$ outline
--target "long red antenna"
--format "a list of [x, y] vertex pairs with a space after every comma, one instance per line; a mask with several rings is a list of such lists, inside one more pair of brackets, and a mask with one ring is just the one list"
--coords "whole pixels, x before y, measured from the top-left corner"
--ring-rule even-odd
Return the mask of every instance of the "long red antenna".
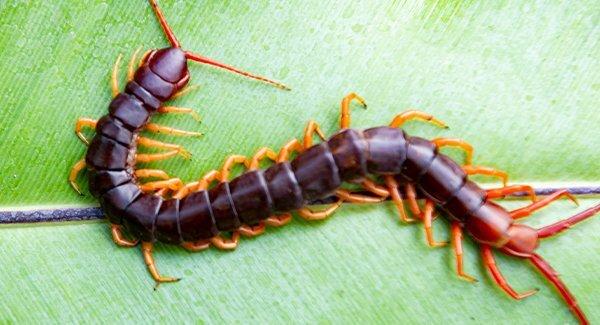
[[262, 76], [256, 75], [250, 73], [217, 61], [188, 51], [185, 52], [187, 58], [193, 61], [213, 66], [224, 69], [231, 72], [253, 79], [261, 81], [274, 86], [281, 89], [286, 90], [290, 90], [292, 89], [280, 82], [274, 81]]
[[[269, 79], [265, 77], [253, 74], [217, 61], [191, 52], [185, 51], [186, 58], [200, 63], [217, 67], [253, 79], [258, 80], [284, 90], [292, 90], [282, 83]], [[175, 48], [180, 48], [180, 44], [166, 20], [162, 12], [158, 6], [155, 0], [149, 0], [151, 6], [158, 19], [165, 34], [171, 46]]]
[[151, 6], [158, 19], [165, 34], [171, 46], [176, 48], [180, 48], [180, 44], [179, 42], [172, 31], [159, 7], [158, 6], [156, 2], [156, 0], [149, 0]]
[[559, 292], [571, 310], [577, 317], [579, 320], [580, 324], [585, 325], [589, 324], [589, 322], [585, 315], [579, 306], [575, 298], [558, 276], [558, 273], [540, 256], [534, 253], [530, 258], [530, 260], [533, 264], [555, 287]]

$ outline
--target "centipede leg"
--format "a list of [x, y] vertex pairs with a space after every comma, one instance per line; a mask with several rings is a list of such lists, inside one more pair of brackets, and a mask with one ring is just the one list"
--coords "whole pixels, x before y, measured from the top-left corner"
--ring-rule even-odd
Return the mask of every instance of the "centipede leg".
[[589, 321], [579, 306], [574, 296], [560, 279], [557, 272], [540, 256], [537, 254], [533, 253], [530, 259], [532, 263], [542, 274], [546, 279], [552, 283], [559, 292], [571, 311], [574, 313], [579, 320], [581, 324], [589, 324]]
[[365, 100], [360, 96], [353, 92], [343, 98], [341, 103], [340, 122], [340, 129], [344, 129], [349, 128], [351, 123], [350, 108], [350, 104], [353, 100], [357, 100], [366, 110], [367, 106]]
[[210, 247], [210, 241], [208, 240], [200, 240], [202, 241], [190, 242], [183, 242], [181, 245], [183, 248], [191, 252], [197, 252], [202, 251]]
[[219, 235], [216, 236], [210, 239], [211, 244], [212, 244], [216, 247], [222, 250], [233, 250], [238, 247], [239, 239], [239, 232], [235, 231], [234, 231], [230, 239], [226, 239]]
[[163, 283], [172, 282], [176, 282], [180, 280], [180, 278], [170, 277], [161, 276], [156, 266], [155, 261], [153, 257], [153, 243], [149, 242], [142, 242], [142, 250], [145, 263], [151, 275], [156, 282], [156, 288], [159, 284]]
[[534, 294], [539, 290], [536, 289], [530, 290], [526, 292], [521, 294], [516, 292], [507, 282], [497, 266], [493, 255], [490, 246], [486, 245], [481, 245], [480, 249], [484, 263], [486, 266], [495, 283], [506, 293], [513, 298], [517, 300], [521, 300]]
[[319, 136], [321, 140], [325, 140], [325, 136], [316, 122], [311, 120], [312, 121], [309, 121], [306, 127], [304, 132], [303, 145], [304, 149], [307, 149], [313, 145], [313, 136], [315, 133]]
[[552, 202], [561, 198], [561, 197], [565, 197], [569, 199], [578, 205], [577, 199], [565, 189], [554, 192], [548, 196], [525, 207], [511, 211], [510, 214], [513, 219], [517, 219], [522, 218], [528, 216], [535, 211], [540, 209], [548, 205]]
[[89, 145], [89, 140], [83, 135], [82, 130], [84, 127], [95, 128], [98, 120], [94, 120], [89, 118], [79, 118], [76, 123], [75, 128], [75, 132], [77, 136], [85, 145]]
[[156, 161], [165, 160], [174, 157], [178, 155], [182, 155], [180, 150], [172, 150], [163, 153], [149, 154], [142, 154], [136, 153], [135, 157], [136, 163], [144, 163]]
[[557, 234], [568, 229], [574, 225], [587, 219], [593, 216], [600, 211], [600, 205], [596, 205], [571, 217], [558, 221], [552, 224], [539, 229], [538, 230], [538, 238], [546, 238]]
[[416, 190], [413, 184], [408, 183], [405, 185], [405, 189], [409, 205], [409, 209], [410, 209], [412, 214], [416, 217], [421, 217], [421, 211], [417, 201], [417, 197]]
[[139, 243], [139, 239], [134, 240], [130, 240], [126, 239], [122, 231], [122, 227], [119, 225], [115, 224], [111, 224], [111, 233], [113, 241], [119, 246], [124, 247], [134, 247]]
[[384, 187], [377, 184], [369, 178], [365, 178], [360, 184], [366, 190], [376, 195], [386, 198], [391, 195], [390, 191]]
[[118, 68], [120, 64], [122, 58], [122, 54], [119, 54], [114, 64], [111, 76], [111, 89], [113, 98], [117, 96], [120, 92], [119, 90], [118, 77]]
[[203, 134], [199, 132], [195, 132], [175, 129], [170, 127], [163, 126], [153, 123], [147, 123], [144, 129], [150, 132], [161, 134], [165, 134], [179, 136], [202, 136]]
[[435, 209], [435, 203], [431, 200], [427, 199], [425, 202], [425, 206], [423, 216], [424, 223], [424, 227], [426, 235], [427, 242], [430, 247], [440, 247], [444, 246], [449, 243], [445, 241], [441, 242], [438, 242], [434, 239], [432, 226], [434, 207]]
[[238, 228], [239, 233], [244, 236], [249, 237], [254, 237], [263, 234], [265, 230], [265, 224], [264, 222], [260, 222], [256, 225], [251, 226], [249, 225], [242, 225], [242, 226]]
[[175, 99], [184, 95], [190, 92], [199, 88], [201, 86], [197, 85], [187, 85], [186, 87], [181, 90], [171, 97], [171, 99]]
[[508, 175], [506, 172], [489, 167], [481, 166], [466, 165], [462, 167], [467, 175], [483, 175], [496, 177], [500, 179], [506, 188], [508, 181]]
[[170, 178], [168, 174], [165, 171], [157, 169], [139, 169], [134, 172], [134, 175], [138, 178], [148, 178], [152, 177], [155, 178], [159, 178], [165, 180]]
[[73, 189], [80, 195], [84, 195], [83, 194], [80, 189], [76, 182], [78, 174], [84, 169], [85, 169], [86, 165], [85, 159], [80, 159], [79, 161], [75, 163], [70, 172], [68, 180]]
[[457, 147], [463, 150], [466, 154], [465, 161], [465, 165], [471, 165], [473, 158], [473, 148], [470, 144], [465, 141], [460, 139], [448, 138], [437, 138], [432, 140], [432, 143], [436, 145], [438, 148], [450, 146], [448, 147]]
[[232, 155], [228, 157], [227, 157], [222, 167], [221, 166], [220, 177], [219, 176], [220, 180], [222, 182], [228, 181], [231, 170], [236, 164], [240, 164], [246, 166], [248, 165], [247, 159], [245, 156], [239, 155]]
[[376, 197], [358, 194], [353, 193], [347, 190], [342, 189], [338, 189], [335, 193], [337, 197], [346, 202], [355, 203], [378, 203], [382, 202], [385, 198], [380, 196]]
[[138, 145], [150, 148], [171, 149], [177, 151], [179, 155], [186, 159], [191, 158], [191, 154], [186, 149], [179, 145], [168, 143], [163, 142], [155, 140], [145, 137], [139, 137], [137, 141]]
[[404, 205], [401, 194], [398, 190], [398, 184], [394, 178], [394, 177], [390, 175], [386, 175], [384, 178], [393, 202], [396, 207], [400, 217], [400, 220], [407, 223], [413, 222], [416, 220], [408, 217], [405, 210]]
[[462, 230], [459, 222], [454, 221], [451, 225], [452, 239], [453, 248], [456, 262], [456, 273], [460, 278], [469, 282], [475, 282], [478, 280], [465, 272], [463, 264], [463, 258], [462, 235]]
[[127, 79], [128, 81], [132, 81], [134, 77], [135, 71], [135, 64], [138, 53], [141, 51], [141, 47], [138, 47], [133, 53], [128, 65]]
[[267, 147], [261, 147], [249, 161], [247, 161], [247, 166], [248, 170], [254, 170], [259, 168], [260, 162], [262, 159], [267, 158], [272, 161], [276, 162], [278, 155], [273, 150]]
[[179, 107], [171, 106], [161, 106], [158, 110], [159, 113], [164, 114], [170, 113], [187, 114], [191, 116], [194, 120], [199, 121], [200, 121], [200, 117], [197, 112], [190, 108]]
[[536, 202], [537, 198], [534, 190], [531, 186], [527, 185], [514, 185], [512, 186], [507, 186], [502, 188], [496, 189], [490, 189], [486, 191], [488, 200], [489, 199], [503, 198], [506, 196], [514, 193], [523, 192], [527, 193], [530, 198], [532, 202]]
[[170, 178], [172, 179], [150, 182], [146, 183], [139, 186], [142, 191], [145, 192], [151, 192], [165, 188], [167, 188], [171, 190], [176, 191], [182, 188], [184, 184], [183, 183], [179, 178]]
[[271, 216], [266, 219], [265, 220], [265, 224], [270, 225], [268, 226], [278, 227], [282, 226], [288, 223], [292, 220], [292, 215], [289, 213], [283, 213], [285, 214]]
[[314, 211], [308, 208], [303, 208], [298, 210], [298, 214], [305, 219], [310, 221], [315, 220], [322, 220], [333, 214], [335, 210], [336, 210], [342, 205], [342, 201], [341, 200], [337, 202], [332, 204], [327, 208], [323, 210], [319, 211]]
[[431, 115], [420, 111], [413, 110], [409, 110], [396, 115], [390, 124], [390, 127], [397, 128], [402, 126], [406, 122], [412, 120], [419, 120], [430, 123], [442, 128], [448, 128], [448, 126], [443, 122], [437, 119]]

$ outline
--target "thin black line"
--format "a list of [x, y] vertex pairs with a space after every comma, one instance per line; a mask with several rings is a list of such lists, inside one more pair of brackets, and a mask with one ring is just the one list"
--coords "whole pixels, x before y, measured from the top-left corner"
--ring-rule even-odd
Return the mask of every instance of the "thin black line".
[[[18, 224], [31, 223], [54, 222], [67, 222], [80, 221], [99, 220], [104, 219], [104, 215], [100, 207], [88, 207], [84, 208], [70, 208], [48, 209], [26, 210], [4, 211], [0, 211], [0, 224]], [[567, 188], [572, 195], [600, 195], [600, 186], [596, 187], [571, 187]], [[549, 194], [563, 188], [556, 188], [551, 187], [547, 188], [539, 188], [535, 190], [536, 194], [541, 196]], [[324, 204], [336, 202], [337, 197], [329, 197], [324, 199], [312, 202], [312, 204]], [[522, 197], [527, 195], [527, 193], [516, 193], [510, 197]]]

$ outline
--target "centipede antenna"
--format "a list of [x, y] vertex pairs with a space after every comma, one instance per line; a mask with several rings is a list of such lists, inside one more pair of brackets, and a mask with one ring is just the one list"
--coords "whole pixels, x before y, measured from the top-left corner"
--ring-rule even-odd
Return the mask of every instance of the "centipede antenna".
[[535, 267], [543, 274], [545, 278], [549, 280], [555, 287], [559, 292], [573, 313], [576, 315], [580, 322], [580, 324], [589, 324], [589, 322], [585, 315], [579, 306], [575, 298], [562, 281], [558, 276], [557, 272], [550, 266], [550, 264], [537, 254], [534, 253], [530, 258], [530, 260]]
[[224, 69], [233, 73], [239, 74], [248, 78], [254, 79], [271, 85], [284, 90], [290, 90], [292, 89], [280, 82], [274, 81], [262, 76], [252, 74], [248, 72], [239, 69], [214, 60], [185, 50], [186, 57], [191, 60], [199, 63], [213, 66]]
[[180, 48], [180, 44], [169, 25], [168, 24], [162, 12], [158, 6], [156, 2], [156, 0], [149, 0], [151, 6], [158, 19], [165, 34], [171, 46], [176, 48]]

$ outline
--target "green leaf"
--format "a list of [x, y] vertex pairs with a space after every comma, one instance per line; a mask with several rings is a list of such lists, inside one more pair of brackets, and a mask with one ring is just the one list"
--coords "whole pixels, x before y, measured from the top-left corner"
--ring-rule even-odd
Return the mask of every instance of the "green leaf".
[[[155, 137], [185, 145], [194, 155], [191, 160], [176, 159], [151, 165], [190, 182], [219, 165], [228, 154], [251, 154], [262, 145], [277, 148], [300, 134], [307, 121], [314, 118], [329, 135], [337, 129], [340, 99], [352, 90], [367, 98], [369, 109], [352, 111], [355, 128], [387, 124], [398, 113], [410, 107], [432, 113], [452, 127], [445, 131], [420, 123], [410, 123], [406, 131], [426, 137], [460, 137], [475, 146], [475, 163], [508, 171], [513, 183], [571, 186], [593, 183], [600, 178], [598, 155], [600, 70], [599, 13], [596, 1], [558, 3], [508, 1], [368, 1], [206, 2], [160, 1], [166, 16], [185, 48], [284, 82], [294, 90], [286, 92], [205, 66], [191, 65], [192, 82], [201, 88], [172, 103], [195, 108], [204, 117], [201, 125], [184, 116], [156, 117], [158, 123], [206, 133], [202, 139]], [[244, 240], [232, 254], [214, 250], [192, 255], [178, 248], [158, 245], [156, 256], [161, 272], [185, 278], [178, 284], [161, 286], [155, 293], [138, 249], [116, 249], [103, 222], [0, 228], [0, 322], [93, 321], [299, 322], [518, 323], [559, 323], [576, 322], [554, 290], [523, 261], [498, 256], [498, 264], [511, 283], [521, 291], [537, 286], [541, 292], [521, 302], [512, 301], [496, 288], [486, 275], [472, 241], [466, 240], [466, 269], [482, 281], [473, 286], [454, 276], [452, 251], [426, 248], [421, 227], [400, 225], [391, 204], [344, 207], [325, 223], [296, 221], [281, 229], [270, 229], [262, 237]], [[65, 182], [70, 166], [83, 156], [86, 149], [73, 134], [74, 121], [81, 116], [97, 118], [108, 112], [110, 70], [119, 52], [128, 58], [137, 47], [163, 47], [167, 44], [146, 1], [6, 1], [0, 3], [0, 147], [4, 153], [0, 163], [0, 205], [6, 208], [35, 208], [39, 206], [84, 206], [96, 204], [91, 196], [78, 197]], [[591, 220], [560, 236], [543, 242], [539, 250], [561, 274], [592, 322], [600, 320], [599, 220]], [[586, 198], [579, 209], [561, 201], [526, 221], [539, 226], [573, 214], [598, 201]], [[436, 221], [436, 238], [448, 238], [446, 221]], [[512, 209], [526, 202], [505, 202]], [[460, 160], [460, 152], [447, 151]], [[85, 177], [79, 179], [87, 191]], [[121, 85], [125, 82], [123, 63]]]

